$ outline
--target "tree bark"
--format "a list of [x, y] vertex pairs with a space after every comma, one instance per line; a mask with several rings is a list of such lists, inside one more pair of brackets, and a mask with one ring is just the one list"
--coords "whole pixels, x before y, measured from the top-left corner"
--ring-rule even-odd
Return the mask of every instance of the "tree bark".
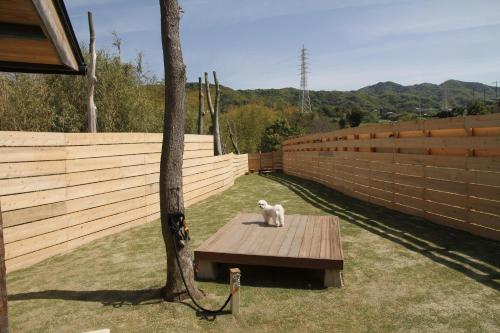
[[236, 154], [240, 155], [240, 151], [237, 142], [237, 138], [233, 132], [232, 129], [231, 125], [229, 121], [227, 121], [227, 125], [230, 139], [234, 150]]
[[212, 102], [209, 85], [208, 76], [207, 72], [204, 73], [205, 77], [205, 90], [207, 97], [207, 102], [212, 121], [212, 133], [214, 137], [214, 155], [222, 155], [222, 149], [220, 137], [219, 120], [219, 102], [220, 94], [219, 87], [215, 71], [213, 72], [216, 86], [216, 104], [215, 109]]
[[8, 305], [7, 300], [6, 277], [5, 254], [4, 240], [3, 233], [3, 222], [2, 218], [1, 205], [0, 207], [0, 333], [8, 333]]
[[88, 20], [90, 36], [89, 48], [90, 58], [88, 74], [87, 104], [88, 124], [88, 132], [94, 133], [98, 132], [97, 131], [96, 106], [94, 100], [94, 93], [96, 81], [97, 81], [95, 73], [96, 71], [96, 59], [95, 42], [93, 22], [92, 13], [88, 11]]
[[203, 108], [203, 86], [202, 79], [203, 78], [199, 77], [199, 87], [198, 106], [198, 134], [201, 135], [203, 134], [203, 118], [205, 114]]
[[214, 154], [219, 155], [223, 154], [221, 142], [220, 128], [219, 124], [220, 102], [220, 97], [221, 93], [219, 84], [216, 73], [217, 72], [213, 71], [213, 75], [216, 89], [215, 94], [215, 110], [213, 118], [214, 140]]
[[[165, 107], [163, 140], [160, 167], [160, 201], [162, 234], [165, 243], [167, 259], [167, 276], [164, 297], [166, 301], [179, 301], [188, 297], [181, 277], [179, 268], [176, 262], [174, 240], [170, 231], [168, 222], [170, 214], [179, 213], [184, 213], [184, 207], [182, 187], [182, 169], [184, 142], [185, 108], [185, 93], [186, 71], [182, 56], [179, 33], [179, 6], [177, 0], [159, 0], [161, 12], [161, 26], [165, 79]], [[179, 249], [178, 253], [182, 269], [187, 285], [194, 297], [198, 297], [202, 295], [195, 286], [193, 264], [188, 244]]]

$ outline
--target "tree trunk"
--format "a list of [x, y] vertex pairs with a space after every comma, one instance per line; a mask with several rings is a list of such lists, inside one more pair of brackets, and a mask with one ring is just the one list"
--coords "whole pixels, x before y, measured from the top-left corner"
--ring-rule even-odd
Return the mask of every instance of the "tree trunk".
[[231, 125], [229, 121], [227, 121], [227, 125], [230, 139], [234, 150], [236, 154], [240, 155], [240, 151], [239, 148], [237, 144], [237, 138], [233, 132], [232, 129]]
[[207, 97], [207, 102], [212, 121], [212, 133], [214, 137], [214, 155], [222, 155], [222, 149], [220, 137], [219, 122], [219, 117], [218, 113], [219, 109], [218, 103], [220, 94], [219, 87], [215, 71], [214, 72], [214, 78], [216, 82], [216, 105], [215, 109], [212, 103], [209, 87], [208, 74], [207, 72], [204, 73], [205, 77], [205, 90]]
[[220, 102], [220, 93], [221, 95], [219, 84], [216, 73], [217, 72], [213, 71], [213, 75], [215, 84], [216, 91], [215, 92], [215, 111], [212, 119], [214, 132], [214, 153], [215, 155], [219, 155], [223, 154], [223, 152], [221, 142], [220, 128], [219, 124]]
[[203, 134], [203, 119], [205, 112], [204, 114], [203, 105], [203, 86], [202, 79], [203, 78], [199, 77], [199, 86], [198, 107], [198, 133], [199, 135]]
[[2, 218], [1, 205], [0, 208], [0, 333], [8, 333], [8, 311], [7, 300], [6, 277], [5, 254], [4, 240], [3, 233], [3, 222]]
[[[184, 207], [182, 187], [182, 168], [184, 143], [185, 107], [185, 92], [186, 72], [181, 50], [179, 34], [179, 6], [177, 0], [159, 0], [161, 11], [161, 27], [165, 77], [165, 107], [163, 140], [160, 167], [160, 200], [162, 235], [165, 243], [167, 259], [167, 273], [166, 286], [164, 290], [164, 298], [168, 301], [179, 301], [186, 298], [187, 296], [176, 260], [175, 253], [174, 240], [170, 231], [168, 222], [170, 214], [179, 213], [184, 213]], [[191, 255], [188, 244], [178, 250], [179, 260], [189, 289], [195, 298], [202, 295], [194, 285], [194, 273]]]
[[90, 54], [90, 58], [88, 74], [87, 104], [88, 124], [88, 132], [94, 133], [97, 132], [96, 106], [94, 100], [94, 92], [96, 81], [97, 81], [95, 73], [96, 71], [96, 53], [94, 44], [95, 42], [92, 14], [91, 12], [88, 12], [88, 19], [90, 35], [89, 50]]

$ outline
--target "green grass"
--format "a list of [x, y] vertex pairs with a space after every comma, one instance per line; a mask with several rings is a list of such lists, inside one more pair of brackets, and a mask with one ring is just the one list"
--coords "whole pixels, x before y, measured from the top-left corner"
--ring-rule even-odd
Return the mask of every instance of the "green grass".
[[[111, 328], [112, 332], [230, 332], [239, 331], [264, 332], [444, 332], [500, 332], [500, 244], [353, 199], [313, 182], [276, 174], [264, 177], [254, 175], [241, 177], [231, 189], [189, 208], [187, 213], [192, 235], [191, 247], [195, 248], [239, 212], [258, 212], [256, 202], [263, 197], [270, 202], [281, 202], [289, 214], [336, 214], [342, 219], [341, 229], [343, 250], [345, 255], [344, 288], [320, 289], [306, 273], [297, 271], [262, 270], [243, 272], [242, 287], [241, 316], [234, 319], [229, 313], [214, 320], [207, 320], [197, 315], [188, 302], [181, 304], [162, 302], [158, 295], [165, 279], [166, 264], [159, 222], [155, 222], [104, 238], [26, 269], [8, 274], [9, 309], [11, 332], [79, 332], [101, 328]], [[197, 283], [210, 295], [201, 303], [214, 307], [225, 300], [228, 287], [225, 281]]]

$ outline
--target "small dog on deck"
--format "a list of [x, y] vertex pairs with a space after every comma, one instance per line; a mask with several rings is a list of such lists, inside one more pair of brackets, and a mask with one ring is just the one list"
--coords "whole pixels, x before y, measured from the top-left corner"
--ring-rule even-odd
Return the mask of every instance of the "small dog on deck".
[[278, 204], [274, 206], [269, 205], [265, 200], [260, 200], [258, 201], [258, 205], [262, 210], [262, 214], [264, 218], [264, 221], [269, 225], [271, 225], [271, 220], [273, 221], [274, 225], [278, 227], [282, 227], [284, 226], [285, 212], [284, 207]]

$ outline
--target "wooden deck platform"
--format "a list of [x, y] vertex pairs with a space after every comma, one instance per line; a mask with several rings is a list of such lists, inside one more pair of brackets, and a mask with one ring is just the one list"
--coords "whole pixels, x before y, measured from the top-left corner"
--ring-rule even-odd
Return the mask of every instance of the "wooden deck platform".
[[339, 287], [342, 285], [341, 272], [343, 268], [343, 257], [340, 238], [339, 219], [335, 216], [317, 216], [285, 215], [285, 226], [280, 228], [266, 225], [261, 214], [248, 214], [240, 213], [220, 229], [194, 251], [198, 279], [214, 279], [216, 275], [216, 264], [220, 263], [263, 266], [288, 267], [324, 270], [324, 286], [335, 286]]

